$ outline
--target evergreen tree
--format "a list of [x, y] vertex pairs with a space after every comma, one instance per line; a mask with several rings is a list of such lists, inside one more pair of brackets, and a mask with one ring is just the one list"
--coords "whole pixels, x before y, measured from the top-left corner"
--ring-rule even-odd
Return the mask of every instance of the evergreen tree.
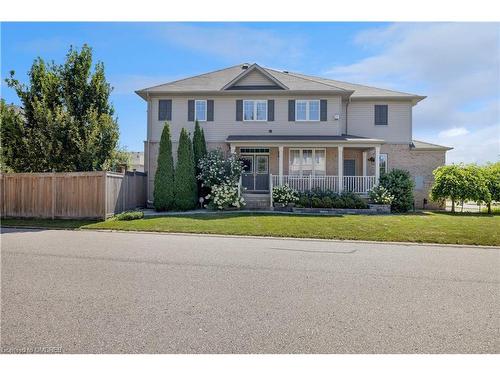
[[195, 170], [193, 150], [192, 144], [187, 130], [183, 128], [180, 135], [177, 153], [177, 165], [175, 169], [174, 178], [175, 183], [174, 187], [175, 207], [180, 210], [187, 210], [195, 208], [197, 203], [197, 185], [195, 175]]
[[[195, 166], [196, 174], [197, 176], [200, 172], [199, 167], [198, 167], [200, 159], [202, 159], [206, 154], [206, 146], [203, 129], [200, 126], [197, 120], [195, 123], [195, 128], [193, 138], [193, 150]], [[203, 181], [197, 180], [197, 185], [198, 197], [205, 196], [208, 192], [201, 186]]]
[[[15, 73], [11, 70], [10, 78], [6, 79], [7, 85], [15, 90], [22, 104], [23, 110], [23, 123], [13, 137], [6, 137], [2, 129], [3, 146], [5, 150], [6, 164], [18, 172], [77, 171], [99, 170], [114, 157], [119, 135], [118, 126], [109, 98], [112, 89], [105, 79], [103, 63], [97, 62], [92, 73], [92, 49], [85, 44], [79, 52], [70, 47], [64, 65], [48, 64], [41, 58], [35, 60], [28, 74], [29, 82], [26, 86], [14, 78]], [[17, 161], [7, 157], [22, 149], [23, 153]]]
[[155, 174], [153, 198], [154, 196], [154, 206], [157, 211], [171, 210], [174, 206], [174, 169], [172, 153], [172, 147], [170, 131], [170, 127], [168, 123], [165, 123], [162, 133], [160, 142], [156, 173]]

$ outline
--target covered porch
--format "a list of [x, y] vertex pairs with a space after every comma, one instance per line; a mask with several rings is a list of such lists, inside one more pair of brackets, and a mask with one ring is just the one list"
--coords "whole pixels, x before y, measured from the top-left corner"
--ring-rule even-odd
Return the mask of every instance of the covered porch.
[[231, 136], [227, 139], [231, 152], [239, 154], [245, 164], [245, 171], [242, 177], [242, 184], [248, 193], [263, 194], [269, 194], [273, 187], [286, 184], [298, 191], [308, 191], [316, 188], [338, 192], [348, 191], [364, 195], [378, 183], [380, 174], [380, 149], [382, 140], [350, 136], [281, 136], [274, 135], [259, 136], [243, 135], [245, 136]]

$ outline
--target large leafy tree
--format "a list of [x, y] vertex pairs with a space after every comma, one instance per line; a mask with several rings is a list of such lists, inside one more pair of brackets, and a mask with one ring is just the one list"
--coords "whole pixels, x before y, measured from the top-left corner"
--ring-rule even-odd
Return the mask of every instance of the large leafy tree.
[[490, 196], [490, 200], [486, 202], [488, 206], [488, 213], [492, 214], [491, 213], [491, 201], [500, 202], [500, 162], [489, 164], [483, 168], [483, 172], [485, 177], [487, 188], [489, 192]]
[[431, 189], [431, 198], [436, 201], [447, 199], [450, 199], [452, 203], [452, 212], [455, 212], [455, 204], [460, 198], [461, 194], [460, 190], [463, 184], [463, 175], [461, 166], [457, 165], [450, 165], [444, 166], [438, 168], [433, 171], [434, 179], [434, 183]]
[[177, 153], [177, 164], [175, 169], [174, 178], [175, 183], [174, 187], [175, 207], [180, 210], [188, 210], [196, 207], [197, 199], [197, 185], [195, 175], [195, 170], [193, 150], [191, 141], [187, 131], [184, 127], [181, 131], [179, 141]]
[[[2, 127], [2, 138], [5, 164], [18, 172], [75, 171], [99, 170], [106, 166], [115, 155], [119, 134], [118, 127], [113, 108], [108, 99], [112, 89], [105, 79], [103, 63], [97, 62], [92, 70], [92, 49], [85, 44], [80, 51], [70, 48], [64, 64], [46, 63], [41, 57], [35, 60], [28, 74], [29, 82], [25, 85], [16, 79], [13, 70], [6, 81], [9, 87], [15, 90], [22, 104], [23, 110], [23, 120], [15, 132], [10, 131], [15, 136], [7, 137]], [[16, 149], [23, 149], [22, 156], [14, 161], [9, 155], [14, 154]]]
[[174, 167], [172, 153], [172, 145], [171, 141], [170, 128], [169, 124], [165, 123], [162, 133], [160, 142], [156, 174], [155, 172], [154, 189], [154, 206], [157, 211], [171, 210], [174, 206]]

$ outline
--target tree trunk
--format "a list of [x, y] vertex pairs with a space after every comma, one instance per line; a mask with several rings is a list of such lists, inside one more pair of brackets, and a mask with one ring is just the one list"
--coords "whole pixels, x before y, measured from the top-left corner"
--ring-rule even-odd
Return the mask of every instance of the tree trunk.
[[488, 214], [491, 214], [491, 203], [490, 201], [487, 205], [488, 209]]
[[455, 210], [455, 201], [452, 197], [452, 210], [451, 210], [454, 214]]

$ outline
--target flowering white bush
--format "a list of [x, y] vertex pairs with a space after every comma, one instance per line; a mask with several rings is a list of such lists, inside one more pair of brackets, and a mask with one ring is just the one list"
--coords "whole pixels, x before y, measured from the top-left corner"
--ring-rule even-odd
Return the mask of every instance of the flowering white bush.
[[197, 178], [202, 181], [203, 186], [211, 187], [215, 185], [221, 185], [225, 184], [236, 185], [238, 182], [243, 171], [243, 164], [236, 154], [231, 154], [226, 158], [220, 149], [210, 151], [199, 161], [198, 165], [200, 172]]
[[205, 197], [209, 201], [209, 207], [221, 210], [229, 208], [242, 208], [245, 204], [243, 197], [240, 197], [238, 193], [238, 185], [230, 184], [223, 184], [219, 185], [211, 185], [211, 193]]
[[369, 196], [372, 202], [376, 204], [390, 204], [394, 201], [394, 196], [384, 187], [380, 185], [378, 185], [374, 187], [369, 191]]
[[295, 203], [298, 201], [299, 197], [297, 192], [286, 184], [285, 185], [273, 187], [272, 195], [273, 197], [273, 201], [277, 203], [281, 203], [287, 205], [290, 203]]

